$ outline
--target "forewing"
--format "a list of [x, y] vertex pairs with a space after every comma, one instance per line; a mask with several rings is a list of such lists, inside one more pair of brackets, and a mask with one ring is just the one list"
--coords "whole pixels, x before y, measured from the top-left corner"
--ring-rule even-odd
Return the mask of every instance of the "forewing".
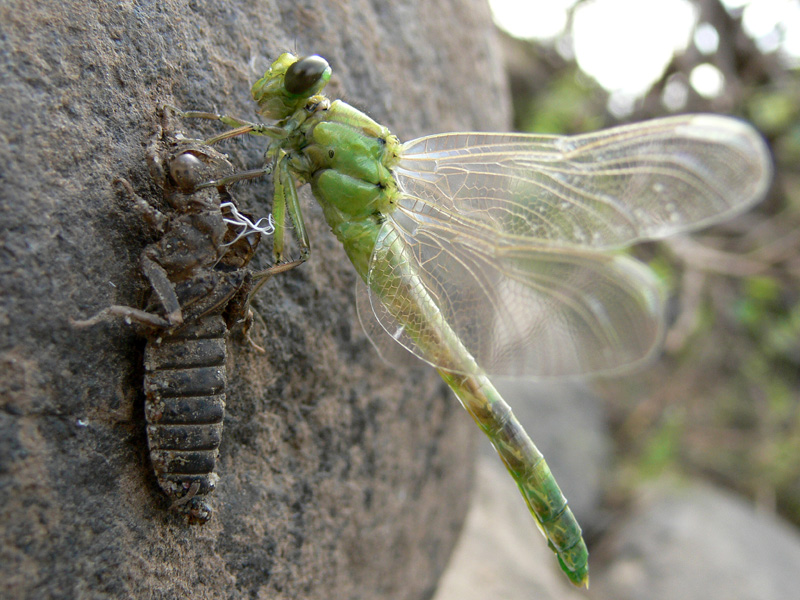
[[658, 238], [718, 222], [743, 211], [762, 198], [771, 180], [771, 163], [767, 147], [759, 134], [750, 125], [732, 118], [710, 115], [690, 115], [654, 120], [574, 137], [474, 133], [440, 134], [407, 142], [395, 174], [399, 187], [406, 195], [402, 206], [423, 225], [431, 212], [447, 215], [451, 228], [509, 243], [585, 246], [599, 249], [618, 248], [639, 240]]
[[625, 256], [602, 253], [645, 239], [657, 238], [721, 221], [748, 208], [765, 194], [771, 175], [769, 153], [759, 134], [746, 123], [725, 117], [696, 115], [657, 120], [574, 137], [466, 133], [429, 136], [406, 144], [394, 172], [401, 195], [376, 248], [369, 277], [371, 306], [381, 325], [396, 340], [425, 361], [449, 369], [436, 345], [460, 342], [486, 371], [497, 374], [555, 376], [613, 371], [634, 365], [654, 353], [663, 335], [663, 297], [650, 270]]

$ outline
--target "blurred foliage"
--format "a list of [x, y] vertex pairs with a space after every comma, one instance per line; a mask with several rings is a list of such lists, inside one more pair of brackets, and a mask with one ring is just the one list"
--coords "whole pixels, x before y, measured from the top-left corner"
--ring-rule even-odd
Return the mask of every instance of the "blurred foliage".
[[[607, 401], [621, 466], [614, 489], [624, 489], [666, 470], [704, 476], [748, 495], [765, 508], [777, 511], [800, 525], [800, 72], [785, 67], [778, 53], [763, 54], [743, 30], [738, 16], [727, 12], [717, 0], [698, 0], [699, 21], [712, 24], [721, 36], [718, 50], [713, 56], [703, 55], [692, 46], [675, 58], [662, 77], [636, 105], [627, 122], [670, 114], [661, 101], [666, 84], [677, 79], [688, 81], [692, 68], [703, 62], [712, 62], [726, 77], [726, 87], [719, 97], [707, 100], [690, 89], [683, 112], [719, 112], [737, 115], [752, 121], [768, 139], [775, 155], [776, 175], [771, 194], [757, 209], [734, 220], [690, 237], [635, 248], [636, 254], [650, 263], [672, 292], [672, 315], [663, 358], [652, 368], [628, 377], [600, 382], [598, 387]], [[521, 130], [572, 134], [618, 124], [606, 108], [609, 95], [556, 50], [563, 39], [543, 44], [504, 38], [516, 115], [516, 127]]]

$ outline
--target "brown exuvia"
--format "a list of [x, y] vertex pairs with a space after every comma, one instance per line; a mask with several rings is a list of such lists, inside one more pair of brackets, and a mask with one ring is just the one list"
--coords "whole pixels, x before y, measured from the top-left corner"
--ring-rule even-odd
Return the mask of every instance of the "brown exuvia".
[[149, 301], [144, 310], [115, 304], [89, 319], [73, 323], [80, 327], [90, 326], [115, 315], [139, 326], [148, 340], [144, 355], [145, 411], [150, 458], [160, 486], [172, 501], [172, 508], [187, 515], [190, 523], [205, 523], [213, 513], [205, 497], [214, 490], [218, 478], [215, 468], [222, 432], [226, 398], [226, 339], [231, 328], [241, 328], [246, 335], [253, 316], [249, 308], [250, 294], [266, 276], [266, 272], [254, 273], [248, 267], [262, 235], [270, 231], [240, 211], [225, 184], [213, 184], [235, 172], [228, 158], [204, 143], [188, 139], [170, 126], [166, 108], [161, 125], [145, 151], [152, 176], [164, 194], [157, 207], [136, 194], [127, 180], [116, 180], [130, 199], [133, 207], [157, 239], [142, 251], [141, 267], [152, 288]]

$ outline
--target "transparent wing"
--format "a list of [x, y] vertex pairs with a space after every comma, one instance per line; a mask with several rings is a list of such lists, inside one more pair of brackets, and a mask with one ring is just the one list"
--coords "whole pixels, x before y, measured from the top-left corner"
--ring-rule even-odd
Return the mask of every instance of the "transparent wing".
[[[441, 367], [435, 344], [458, 339], [488, 373], [548, 377], [620, 370], [644, 360], [658, 348], [663, 334], [663, 299], [657, 282], [646, 267], [624, 256], [599, 252], [717, 222], [742, 211], [760, 199], [769, 184], [771, 169], [767, 146], [750, 126], [733, 119], [703, 115], [670, 118], [574, 137], [466, 133], [431, 136], [407, 143], [395, 173], [402, 197], [375, 249], [368, 277], [372, 309], [381, 326], [395, 340], [422, 359]], [[435, 320], [444, 333], [425, 338], [420, 320], [431, 320], [431, 315], [418, 310], [413, 298], [397, 300], [396, 294], [425, 295], [438, 310]], [[399, 247], [405, 248], [401, 257], [385, 261], [388, 246]], [[414, 272], [414, 285], [397, 287], [396, 280]]]
[[370, 297], [370, 292], [364, 281], [358, 278], [356, 282], [355, 293], [357, 316], [362, 329], [378, 353], [380, 357], [386, 364], [391, 365], [395, 368], [412, 369], [423, 364], [415, 354], [410, 353], [406, 347], [395, 342], [394, 338], [387, 335], [381, 323], [376, 320]]
[[404, 208], [424, 224], [431, 206], [449, 218], [450, 226], [469, 234], [504, 238], [505, 242], [587, 246], [599, 249], [621, 247], [640, 240], [658, 238], [720, 221], [745, 210], [763, 197], [771, 178], [771, 158], [762, 137], [748, 124], [732, 118], [710, 115], [690, 115], [648, 121], [575, 137], [469, 133], [445, 134], [421, 138], [405, 144], [401, 161], [395, 171], [398, 186], [407, 196]]
[[[660, 287], [649, 269], [627, 256], [582, 251], [575, 249], [552, 249], [520, 246], [492, 247], [458, 235], [448, 228], [431, 225], [411, 233], [396, 222], [387, 222], [374, 254], [368, 282], [373, 313], [387, 334], [378, 339], [372, 329], [368, 334], [383, 354], [391, 338], [432, 365], [454, 370], [453, 365], [440, 359], [442, 345], [462, 344], [488, 374], [544, 377], [609, 372], [632, 366], [651, 355], [661, 343], [664, 302]], [[418, 308], [425, 305], [436, 307], [436, 313]], [[392, 260], [380, 260], [391, 251]], [[411, 283], [397, 284], [404, 278]]]

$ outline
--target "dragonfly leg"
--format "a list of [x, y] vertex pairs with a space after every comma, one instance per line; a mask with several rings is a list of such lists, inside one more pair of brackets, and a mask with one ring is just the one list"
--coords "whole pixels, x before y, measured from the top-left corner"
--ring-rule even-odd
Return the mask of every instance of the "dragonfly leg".
[[[275, 166], [273, 208], [272, 216], [274, 221], [273, 252], [275, 265], [268, 269], [253, 274], [254, 284], [251, 294], [256, 292], [270, 277], [290, 270], [304, 263], [310, 255], [310, 243], [300, 208], [296, 184], [289, 168], [288, 158], [285, 152], [281, 151], [276, 160]], [[286, 218], [287, 212], [295, 230], [295, 236], [300, 247], [300, 257], [287, 262], [282, 262], [284, 247], [284, 236], [286, 229]]]
[[231, 128], [231, 130], [213, 136], [204, 141], [206, 144], [211, 145], [223, 140], [247, 134], [261, 135], [273, 138], [282, 138], [286, 136], [286, 131], [282, 128], [259, 123], [255, 123], [224, 114], [202, 111], [184, 111], [172, 105], [166, 104], [163, 108], [172, 112], [182, 118], [200, 118], [219, 121], [225, 125]]
[[235, 173], [231, 175], [217, 179], [205, 182], [193, 188], [198, 191], [206, 188], [215, 187], [219, 188], [229, 186], [240, 181], [255, 179], [268, 175], [273, 171], [270, 165], [256, 169], [252, 169]]
[[295, 262], [299, 264], [306, 261], [310, 252], [310, 244], [300, 208], [296, 184], [290, 170], [287, 155], [281, 150], [275, 163], [273, 210], [273, 217], [275, 221], [275, 230], [273, 240], [273, 252], [277, 267], [283, 258], [285, 225], [287, 210], [295, 230], [295, 236], [300, 246], [301, 257]]

